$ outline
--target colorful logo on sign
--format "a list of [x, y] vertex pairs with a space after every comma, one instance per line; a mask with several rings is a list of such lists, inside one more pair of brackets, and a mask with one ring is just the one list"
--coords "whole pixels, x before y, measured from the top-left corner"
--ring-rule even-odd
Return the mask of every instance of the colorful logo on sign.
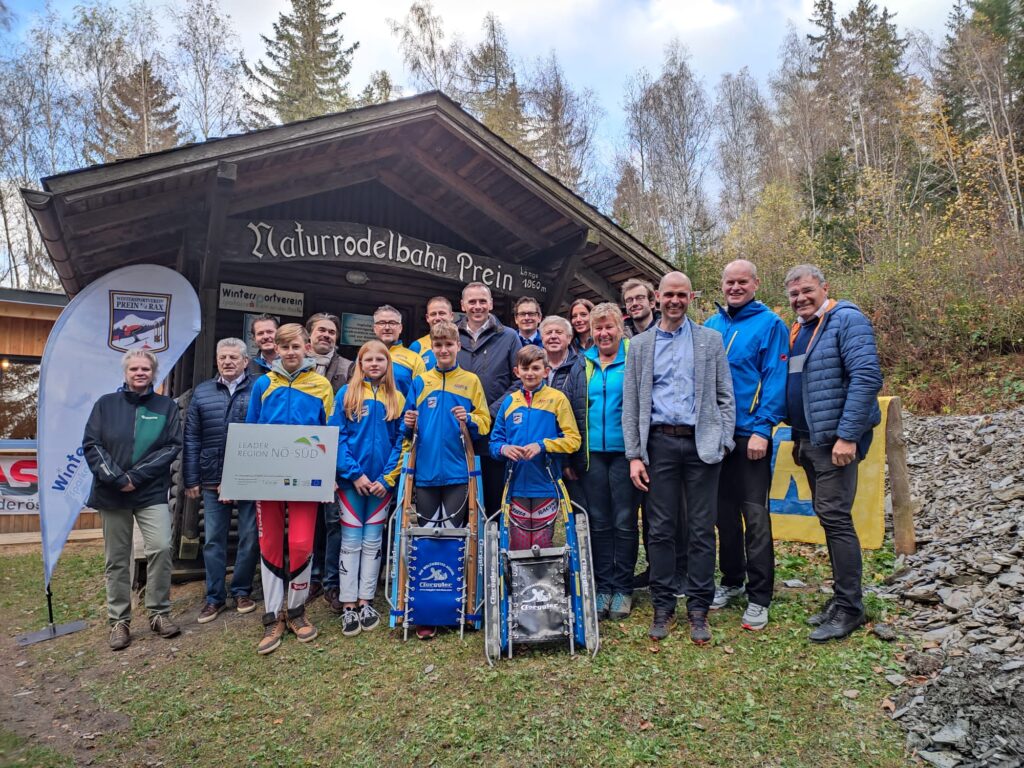
[[108, 333], [108, 347], [121, 352], [138, 349], [158, 353], [168, 349], [168, 317], [172, 298], [170, 294], [127, 292], [111, 290], [109, 294], [110, 319]]
[[326, 446], [316, 434], [309, 437], [300, 437], [293, 442], [296, 444], [315, 447], [322, 453], [326, 453]]

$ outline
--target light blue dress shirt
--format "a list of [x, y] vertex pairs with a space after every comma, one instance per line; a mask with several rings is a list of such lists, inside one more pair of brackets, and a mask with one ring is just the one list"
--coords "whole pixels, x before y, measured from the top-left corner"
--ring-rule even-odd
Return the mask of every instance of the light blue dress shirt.
[[652, 424], [696, 426], [696, 414], [694, 360], [691, 321], [687, 317], [675, 332], [669, 333], [656, 326], [655, 331], [654, 373], [652, 392]]

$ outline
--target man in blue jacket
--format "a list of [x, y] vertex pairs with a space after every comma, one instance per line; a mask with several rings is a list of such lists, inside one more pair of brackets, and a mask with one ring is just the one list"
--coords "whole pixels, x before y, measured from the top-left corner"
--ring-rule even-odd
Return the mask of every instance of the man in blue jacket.
[[[228, 424], [245, 422], [253, 377], [247, 373], [246, 345], [241, 339], [226, 338], [219, 341], [216, 348], [217, 377], [200, 383], [194, 390], [185, 419], [182, 469], [187, 497], [203, 499], [205, 535], [203, 553], [206, 576], [206, 601], [197, 619], [200, 624], [213, 621], [226, 606], [225, 582], [228, 538], [234, 502], [219, 499]], [[251, 596], [254, 574], [259, 555], [254, 501], [236, 501], [238, 510], [238, 541], [231, 587], [232, 596], [238, 613], [249, 613], [257, 607]]]
[[760, 283], [755, 265], [746, 259], [728, 263], [723, 272], [722, 287], [726, 302], [704, 324], [722, 334], [731, 373], [736, 404], [735, 447], [723, 460], [718, 489], [719, 562], [722, 578], [710, 607], [714, 610], [723, 608], [746, 591], [748, 603], [741, 625], [748, 630], [761, 630], [767, 625], [774, 584], [774, 554], [768, 498], [772, 474], [772, 430], [785, 416], [788, 348], [787, 328], [778, 316], [754, 297]]
[[811, 641], [822, 642], [845, 637], [865, 622], [862, 594], [862, 565], [860, 544], [852, 519], [852, 508], [857, 486], [857, 467], [870, 445], [874, 426], [882, 420], [877, 397], [883, 383], [872, 326], [863, 313], [851, 302], [830, 300], [824, 274], [811, 264], [791, 268], [785, 279], [786, 294], [798, 320], [790, 330], [790, 355], [787, 384], [787, 407], [794, 440], [794, 457], [804, 469], [811, 489], [814, 510], [824, 530], [833, 573], [835, 595], [818, 614], [809, 617], [808, 623], [816, 627], [810, 634]]

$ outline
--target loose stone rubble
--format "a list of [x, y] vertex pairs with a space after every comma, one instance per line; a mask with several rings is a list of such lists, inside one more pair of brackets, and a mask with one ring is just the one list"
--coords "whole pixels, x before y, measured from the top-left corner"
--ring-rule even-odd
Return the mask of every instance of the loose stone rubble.
[[905, 423], [912, 493], [919, 506], [915, 518], [918, 553], [898, 558], [882, 598], [900, 600], [907, 613], [898, 620], [902, 628], [915, 630], [924, 643], [922, 652], [909, 654], [905, 662], [910, 677], [901, 682], [894, 675], [893, 716], [908, 729], [907, 746], [923, 760], [940, 768], [1024, 765], [1024, 497], [1024, 409], [982, 416], [914, 418], [908, 416]]

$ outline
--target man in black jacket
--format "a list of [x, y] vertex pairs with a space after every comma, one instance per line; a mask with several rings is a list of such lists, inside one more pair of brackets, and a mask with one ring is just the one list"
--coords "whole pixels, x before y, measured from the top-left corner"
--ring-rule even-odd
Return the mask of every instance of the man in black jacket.
[[103, 396], [96, 402], [88, 419], [83, 438], [83, 451], [94, 479], [87, 505], [100, 513], [104, 538], [108, 620], [111, 626], [110, 647], [117, 651], [130, 645], [132, 539], [134, 517], [142, 533], [147, 561], [147, 581], [145, 599], [151, 629], [165, 639], [176, 636], [181, 630], [170, 621], [171, 531], [168, 498], [171, 465], [181, 449], [180, 418], [177, 404], [169, 398], [154, 393], [152, 386], [157, 370], [157, 358], [149, 350], [129, 350], [122, 359], [126, 383], [117, 391]]
[[[227, 338], [219, 341], [216, 348], [217, 376], [201, 383], [194, 390], [185, 419], [182, 471], [187, 495], [191, 498], [203, 498], [204, 520], [204, 544], [203, 555], [206, 578], [206, 600], [197, 620], [201, 624], [214, 620], [226, 605], [225, 583], [228, 539], [233, 503], [220, 498], [219, 489], [222, 475], [228, 424], [245, 422], [253, 377], [247, 374], [246, 344], [239, 338]], [[231, 590], [238, 613], [249, 613], [257, 607], [251, 596], [253, 578], [259, 555], [254, 501], [238, 500], [238, 541]]]
[[[477, 375], [482, 384], [492, 419], [505, 396], [517, 381], [513, 373], [516, 355], [522, 345], [518, 334], [514, 329], [504, 326], [493, 313], [493, 302], [490, 288], [483, 283], [475, 282], [466, 285], [462, 293], [461, 307], [466, 317], [458, 324], [461, 347], [457, 358], [458, 366]], [[496, 461], [490, 457], [487, 438], [482, 438], [475, 447], [480, 458], [486, 514], [495, 515], [500, 507], [505, 471], [505, 461]]]

